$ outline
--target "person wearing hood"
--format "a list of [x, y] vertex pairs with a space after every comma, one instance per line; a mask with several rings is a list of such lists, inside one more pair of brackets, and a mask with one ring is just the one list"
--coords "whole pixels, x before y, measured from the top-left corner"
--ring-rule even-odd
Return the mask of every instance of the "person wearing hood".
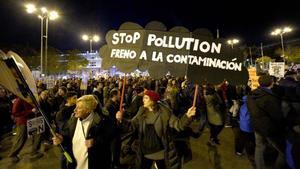
[[261, 75], [258, 80], [260, 87], [249, 94], [247, 105], [249, 110], [253, 128], [254, 128], [256, 145], [255, 150], [255, 161], [257, 169], [264, 169], [269, 167], [265, 161], [266, 157], [266, 148], [269, 147], [277, 152], [277, 156], [276, 161], [272, 162], [273, 165], [272, 168], [281, 169], [285, 168], [285, 121], [281, 106], [281, 98], [272, 91], [272, 88], [274, 84], [274, 78], [268, 75]]

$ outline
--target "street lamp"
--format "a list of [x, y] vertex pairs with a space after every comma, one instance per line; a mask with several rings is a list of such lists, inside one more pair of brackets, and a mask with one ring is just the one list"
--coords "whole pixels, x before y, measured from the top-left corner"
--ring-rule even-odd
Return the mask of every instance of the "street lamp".
[[231, 45], [232, 50], [233, 49], [233, 45], [239, 43], [239, 40], [237, 39], [230, 39], [226, 42], [230, 45]]
[[278, 28], [271, 32], [272, 37], [273, 36], [277, 36], [280, 35], [281, 41], [282, 54], [283, 60], [285, 63], [285, 58], [284, 47], [283, 38], [283, 34], [288, 33], [292, 31], [292, 28], [288, 27], [283, 27], [285, 28]]
[[[40, 63], [41, 69], [40, 68], [41, 74], [43, 74], [47, 72], [47, 63], [48, 45], [48, 25], [49, 19], [52, 20], [54, 20], [58, 18], [59, 16], [57, 12], [55, 11], [48, 11], [46, 7], [41, 7], [40, 10], [37, 10], [36, 6], [33, 4], [27, 4], [25, 5], [27, 13], [31, 14], [36, 13], [38, 17], [41, 21], [41, 59]], [[44, 53], [43, 47], [44, 49], [44, 37], [45, 39], [45, 58], [44, 58], [43, 52]], [[43, 60], [45, 59], [45, 67], [43, 65]], [[44, 31], [45, 29], [45, 33]]]
[[92, 42], [98, 42], [100, 39], [101, 38], [97, 35], [89, 36], [91, 35], [84, 34], [83, 36], [82, 34], [82, 39], [85, 41], [89, 41], [90, 43], [90, 53], [92, 53]]

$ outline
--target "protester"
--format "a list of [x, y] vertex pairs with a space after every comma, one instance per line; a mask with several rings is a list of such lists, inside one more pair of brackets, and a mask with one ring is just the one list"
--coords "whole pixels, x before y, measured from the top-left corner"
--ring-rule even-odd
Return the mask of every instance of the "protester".
[[[140, 108], [137, 114], [131, 121], [132, 131], [137, 134], [137, 138], [140, 144], [138, 149], [137, 156], [136, 168], [141, 169], [151, 169], [154, 161], [158, 169], [180, 169], [181, 167], [176, 151], [174, 144], [174, 140], [172, 140], [170, 136], [169, 127], [173, 128], [179, 131], [182, 130], [192, 122], [192, 118], [195, 114], [195, 107], [191, 107], [187, 112], [182, 118], [178, 118], [172, 114], [170, 109], [158, 102], [159, 100], [159, 95], [155, 92], [151, 90], [147, 90], [144, 95], [143, 100], [144, 106]], [[121, 124], [123, 121], [122, 116], [122, 112], [118, 111], [116, 117]]]
[[[38, 100], [40, 107], [44, 114], [47, 120], [50, 122], [54, 121], [54, 120], [51, 115], [52, 115], [53, 111], [53, 105], [50, 103], [49, 98], [48, 90], [42, 90], [39, 96], [39, 100]], [[46, 145], [49, 144], [49, 139], [51, 139], [51, 135], [50, 130], [48, 126], [45, 127], [45, 131], [42, 135], [44, 136], [44, 142]]]
[[255, 163], [254, 157], [255, 149], [255, 137], [253, 127], [252, 128], [252, 123], [250, 118], [250, 114], [248, 110], [247, 103], [247, 96], [244, 96], [242, 99], [242, 104], [239, 111], [239, 120], [240, 124], [239, 128], [240, 130], [238, 134], [238, 138], [236, 139], [235, 146], [235, 151], [236, 155], [240, 156], [244, 154], [243, 153], [244, 149], [245, 149], [248, 158], [253, 168], [256, 168]]
[[59, 131], [61, 132], [64, 126], [71, 117], [72, 113], [73, 113], [76, 106], [77, 97], [77, 93], [73, 91], [69, 91], [71, 92], [67, 92], [66, 97], [66, 103], [60, 107], [59, 111], [56, 114], [56, 123]]
[[[14, 142], [12, 147], [8, 156], [11, 162], [14, 163], [19, 161], [20, 159], [18, 155], [22, 149], [27, 139], [27, 130], [26, 126], [27, 120], [28, 119], [30, 115], [34, 115], [34, 113], [38, 113], [37, 112], [36, 108], [35, 108], [25, 101], [20, 98], [16, 98], [16, 99], [13, 104], [12, 113], [14, 119], [16, 123], [16, 134]], [[30, 154], [30, 158], [32, 159], [39, 158], [43, 156], [43, 154], [38, 151], [40, 147], [40, 137], [39, 135], [35, 135], [33, 139], [35, 139], [34, 140]]]
[[258, 81], [260, 86], [259, 88], [251, 92], [248, 98], [248, 107], [250, 114], [251, 119], [255, 133], [255, 140], [256, 144], [255, 153], [255, 157], [256, 167], [259, 169], [263, 169], [268, 167], [266, 159], [267, 159], [266, 148], [268, 147], [275, 151], [277, 155], [276, 160], [272, 162], [273, 168], [280, 169], [284, 169], [285, 167], [285, 121], [281, 107], [281, 101], [280, 97], [275, 94], [272, 90], [274, 84], [274, 80], [271, 76], [267, 75], [260, 76]]
[[114, 133], [111, 145], [112, 159], [112, 168], [114, 169], [118, 169], [120, 166], [120, 160], [121, 142], [121, 134], [119, 129], [118, 126], [116, 118], [116, 114], [119, 110], [120, 104], [120, 95], [118, 89], [114, 88], [116, 89], [111, 90], [110, 93], [110, 98], [106, 103], [104, 107], [105, 111], [107, 111], [110, 119], [113, 123], [113, 124], [111, 127], [114, 132], [112, 133]]
[[110, 169], [111, 163], [111, 153], [110, 149], [112, 137], [111, 128], [110, 130], [111, 125], [105, 118], [94, 112], [97, 105], [97, 99], [92, 95], [86, 95], [79, 98], [76, 103], [76, 107], [74, 112], [74, 116], [72, 116], [64, 128], [62, 133], [60, 134], [57, 133], [53, 140], [54, 145], [63, 144], [67, 149], [71, 156], [75, 162], [71, 163], [67, 163], [69, 169]]
[[204, 90], [204, 96], [206, 104], [207, 113], [207, 117], [208, 123], [210, 127], [210, 141], [209, 143], [213, 145], [220, 144], [218, 137], [219, 133], [221, 132], [224, 127], [225, 113], [225, 108], [222, 101], [220, 97], [212, 85], [208, 84]]

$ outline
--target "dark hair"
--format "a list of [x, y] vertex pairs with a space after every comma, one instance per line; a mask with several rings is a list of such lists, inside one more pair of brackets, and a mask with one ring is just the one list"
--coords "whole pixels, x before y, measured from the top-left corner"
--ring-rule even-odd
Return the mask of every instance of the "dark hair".
[[206, 95], [214, 95], [212, 94], [216, 93], [216, 91], [214, 87], [212, 86], [207, 86], [206, 89]]
[[118, 89], [115, 88], [111, 90], [109, 96], [110, 94], [110, 98], [114, 97], [112, 96], [117, 96], [118, 94]]
[[77, 93], [74, 91], [69, 91], [68, 93], [67, 91], [66, 98], [69, 98], [74, 96], [77, 96]]
[[298, 74], [296, 73], [298, 72], [291, 71], [287, 71], [284, 76], [290, 76]]
[[259, 77], [258, 81], [260, 85], [260, 86], [265, 87], [269, 87], [272, 83], [274, 80], [272, 76], [268, 75], [263, 75]]
[[134, 90], [138, 93], [140, 93], [144, 91], [144, 88], [140, 86], [137, 86], [137, 88], [136, 86]]
[[216, 92], [214, 86], [213, 86], [209, 84], [206, 86], [206, 95], [212, 95]]
[[67, 93], [67, 88], [65, 86], [62, 86], [58, 88], [62, 90], [66, 93]]

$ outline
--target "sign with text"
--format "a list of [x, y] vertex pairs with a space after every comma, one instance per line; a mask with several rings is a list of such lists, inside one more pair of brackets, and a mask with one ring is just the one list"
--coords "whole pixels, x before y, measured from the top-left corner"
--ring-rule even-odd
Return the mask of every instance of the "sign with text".
[[198, 32], [190, 32], [185, 29], [177, 29], [181, 31], [165, 31], [154, 29], [142, 29], [138, 27], [138, 29], [113, 30], [108, 32], [106, 36], [107, 45], [106, 45], [100, 49], [101, 56], [103, 57], [103, 67], [115, 66], [124, 72], [131, 72], [137, 69], [149, 71], [150, 76], [155, 77], [162, 77], [168, 72], [175, 76], [188, 76], [189, 80], [199, 83], [202, 81], [206, 80], [212, 83], [219, 83], [226, 79], [233, 83], [247, 83], [248, 78], [248, 74], [242, 63], [242, 53], [237, 49], [232, 49], [221, 39], [214, 39], [209, 36], [205, 36]]
[[269, 65], [269, 74], [276, 77], [280, 78], [284, 77], [285, 70], [285, 66], [284, 62], [270, 62]]
[[37, 117], [32, 119], [27, 120], [27, 133], [28, 137], [32, 137], [34, 135], [43, 133], [45, 130], [45, 125], [44, 120], [42, 116], [39, 116], [41, 117]]
[[249, 75], [249, 83], [251, 84], [247, 84], [251, 87], [251, 90], [253, 90], [259, 87], [259, 83], [258, 82], [259, 76], [257, 76], [256, 68], [250, 68], [248, 69]]

